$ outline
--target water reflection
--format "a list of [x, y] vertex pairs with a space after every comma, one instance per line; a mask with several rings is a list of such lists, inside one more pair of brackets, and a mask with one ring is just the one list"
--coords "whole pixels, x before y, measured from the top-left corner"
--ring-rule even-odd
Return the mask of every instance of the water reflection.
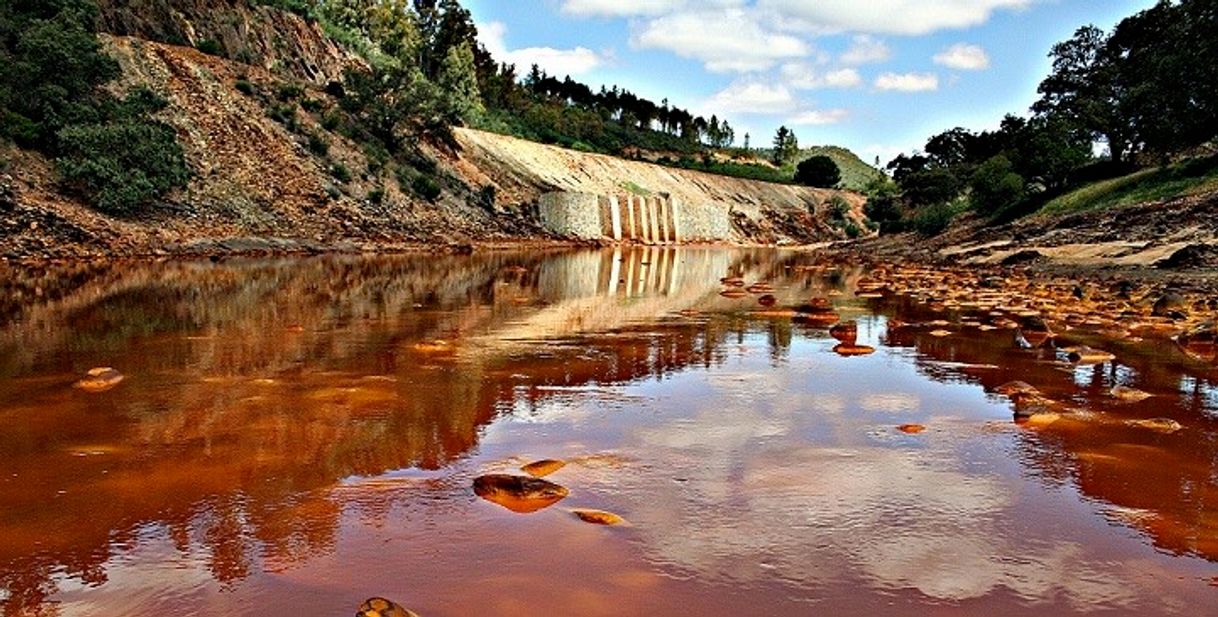
[[[1218, 561], [1214, 380], [1177, 357], [1123, 348], [1120, 363], [1064, 371], [1051, 349], [1018, 350], [1009, 331], [930, 337], [928, 329], [888, 327], [888, 318], [914, 323], [944, 318], [913, 303], [853, 296], [861, 266], [812, 269], [798, 252], [648, 249], [568, 253], [336, 258], [78, 266], [8, 275], [0, 319], [0, 586], [5, 615], [55, 613], [150, 614], [183, 600], [205, 613], [235, 613], [243, 598], [264, 597], [308, 611], [353, 612], [347, 598], [387, 593], [410, 572], [429, 573], [415, 590], [430, 615], [478, 613], [495, 606], [502, 614], [646, 612], [723, 614], [765, 606], [770, 614], [800, 614], [805, 601], [848, 615], [914, 609], [943, 601], [1015, 614], [1028, 607], [1169, 612], [1207, 592], [1195, 584], [1201, 564], [1157, 557], [1109, 526], [1135, 530], [1164, 551]], [[632, 521], [628, 542], [571, 525], [559, 506], [520, 522], [480, 508], [470, 488], [474, 474], [518, 469], [527, 456], [567, 458], [555, 481], [571, 488], [573, 507], [604, 507]], [[735, 300], [719, 296], [725, 275], [769, 283], [778, 309], [832, 296], [835, 315], [857, 322], [856, 343], [877, 351], [861, 357], [837, 357], [827, 324], [796, 323], [762, 307], [757, 293]], [[983, 393], [1016, 377], [1091, 414], [1033, 431], [1013, 427], [1003, 401]], [[113, 365], [127, 378], [110, 392], [88, 393], [70, 387], [88, 368]], [[545, 565], [536, 575], [567, 591], [519, 605], [520, 585], [536, 583], [513, 558]], [[1173, 436], [1138, 430], [1120, 420], [1164, 415], [1187, 427]], [[1156, 394], [1146, 402], [1119, 405], [1106, 394], [1117, 384]], [[569, 554], [527, 539], [536, 531], [580, 549]], [[927, 432], [909, 436], [894, 429], [905, 422], [926, 424]], [[647, 590], [623, 605], [601, 594]], [[385, 552], [375, 546], [398, 540], [416, 549]], [[478, 583], [490, 596], [461, 595]]]

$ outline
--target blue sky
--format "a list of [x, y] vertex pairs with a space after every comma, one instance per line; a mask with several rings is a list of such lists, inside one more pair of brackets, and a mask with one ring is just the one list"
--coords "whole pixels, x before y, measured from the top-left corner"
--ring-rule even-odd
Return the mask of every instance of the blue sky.
[[595, 87], [616, 84], [659, 102], [663, 98], [697, 113], [727, 118], [735, 128], [738, 145], [747, 131], [754, 146], [767, 145], [780, 124], [794, 129], [802, 145], [833, 144], [849, 147], [869, 162], [917, 148], [932, 134], [957, 126], [978, 130], [995, 127], [1005, 112], [1024, 113], [1036, 97], [1036, 86], [1049, 70], [1048, 52], [1053, 43], [1068, 38], [1079, 25], [1094, 24], [1108, 29], [1123, 17], [1154, 5], [1152, 0], [464, 0], [479, 26], [481, 40], [500, 59], [516, 63], [522, 75], [534, 61], [556, 76], [568, 75]]

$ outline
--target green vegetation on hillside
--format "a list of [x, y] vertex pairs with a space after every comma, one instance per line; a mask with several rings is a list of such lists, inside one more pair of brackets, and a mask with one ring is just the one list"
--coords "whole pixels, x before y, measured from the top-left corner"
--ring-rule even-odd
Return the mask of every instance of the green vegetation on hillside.
[[[1218, 137], [1218, 64], [1200, 59], [1218, 55], [1218, 0], [1182, 0], [1160, 4], [1122, 20], [1110, 34], [1088, 25], [1052, 49], [1053, 70], [1039, 85], [1040, 99], [1033, 105], [1031, 118], [1008, 115], [997, 130], [974, 133], [958, 127], [931, 137], [921, 152], [899, 156], [887, 165], [896, 183], [895, 189], [878, 182], [871, 190], [870, 215], [888, 231], [915, 228], [937, 232], [944, 217], [963, 210], [961, 203], [993, 221], [1004, 221], [1038, 211], [1061, 212], [1159, 199], [1212, 187], [1212, 159], [1188, 160], [1199, 148]], [[1132, 173], [1148, 165], [1161, 166], [1175, 159], [1182, 164]], [[1098, 159], [1092, 155], [1096, 145], [1104, 145], [1108, 155]], [[935, 220], [935, 225], [918, 225], [919, 220]]]
[[1218, 155], [1205, 158], [1194, 159], [1178, 164], [1141, 170], [1129, 175], [1097, 182], [1059, 196], [1049, 201], [1039, 212], [1046, 214], [1062, 214], [1096, 209], [1109, 208], [1218, 191]]
[[55, 158], [65, 188], [79, 192], [101, 210], [119, 215], [136, 212], [187, 181], [189, 173], [173, 129], [153, 116], [165, 106], [164, 100], [145, 90], [135, 90], [122, 99], [111, 95], [102, 87], [120, 74], [117, 63], [102, 53], [95, 31], [98, 7], [90, 0], [5, 0], [0, 7], [0, 137]]

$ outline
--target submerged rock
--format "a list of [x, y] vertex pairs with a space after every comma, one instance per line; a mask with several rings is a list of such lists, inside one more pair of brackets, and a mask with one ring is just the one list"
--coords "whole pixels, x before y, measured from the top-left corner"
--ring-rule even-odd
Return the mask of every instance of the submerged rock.
[[767, 283], [759, 282], [745, 288], [747, 291], [754, 294], [765, 294], [772, 293], [774, 290], [773, 286]]
[[1131, 420], [1126, 423], [1130, 425], [1162, 433], [1169, 434], [1182, 430], [1183, 426], [1178, 422], [1172, 419], [1159, 417], [1161, 418], [1156, 418], [1137, 420]]
[[581, 520], [587, 523], [606, 526], [611, 526], [628, 525], [627, 521], [617, 514], [605, 511], [589, 509], [573, 509], [570, 512]]
[[123, 381], [125, 377], [115, 369], [107, 367], [93, 368], [86, 373], [85, 377], [75, 383], [74, 387], [85, 391], [94, 393], [107, 391], [113, 388]]
[[1125, 386], [1118, 385], [1109, 392], [1113, 397], [1126, 402], [1139, 402], [1152, 397], [1153, 395], [1137, 389]]
[[926, 427], [920, 424], [903, 424], [897, 427], [897, 430], [907, 434], [919, 434], [925, 431]]
[[1172, 291], [1168, 291], [1163, 294], [1155, 303], [1152, 308], [1152, 315], [1158, 317], [1182, 318], [1187, 314], [1188, 308], [1187, 300], [1182, 294]]
[[533, 477], [540, 478], [547, 476], [557, 471], [567, 465], [563, 461], [551, 459], [545, 459], [529, 463], [521, 467], [521, 470]]
[[749, 295], [747, 291], [737, 288], [729, 288], [720, 292], [721, 296], [731, 299], [738, 299], [746, 297]]
[[1038, 389], [1024, 381], [1011, 381], [998, 386], [994, 390], [995, 393], [1006, 396], [1013, 397], [1017, 397], [1036, 396], [1040, 394]]
[[758, 302], [761, 306], [768, 307], [774, 306], [777, 302], [776, 296], [769, 294], [761, 296], [758, 300]]
[[1114, 360], [1117, 357], [1112, 353], [1084, 346], [1071, 349], [1067, 356], [1068, 360], [1077, 364], [1100, 364]]
[[876, 349], [870, 346], [850, 343], [842, 343], [833, 347], [833, 351], [839, 355], [847, 357], [869, 355], [875, 353]]
[[504, 474], [488, 474], [475, 479], [473, 483], [474, 492], [481, 498], [504, 507], [514, 512], [525, 514], [535, 512], [551, 506], [569, 495], [568, 489], [548, 481], [537, 478]]
[[359, 607], [356, 617], [419, 617], [417, 614], [387, 599], [379, 597], [375, 597], [367, 600]]

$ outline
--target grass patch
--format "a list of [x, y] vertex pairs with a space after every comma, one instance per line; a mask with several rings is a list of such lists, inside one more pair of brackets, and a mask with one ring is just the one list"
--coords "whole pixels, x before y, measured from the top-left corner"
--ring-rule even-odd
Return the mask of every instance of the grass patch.
[[634, 195], [646, 197], [651, 195], [651, 192], [631, 181], [627, 181], [622, 184], [622, 186], [625, 190]]
[[1090, 184], [1060, 196], [1050, 201], [1040, 210], [1040, 214], [1064, 214], [1150, 202], [1218, 190], [1218, 156], [1196, 159], [1165, 167], [1146, 169], [1124, 176]]

